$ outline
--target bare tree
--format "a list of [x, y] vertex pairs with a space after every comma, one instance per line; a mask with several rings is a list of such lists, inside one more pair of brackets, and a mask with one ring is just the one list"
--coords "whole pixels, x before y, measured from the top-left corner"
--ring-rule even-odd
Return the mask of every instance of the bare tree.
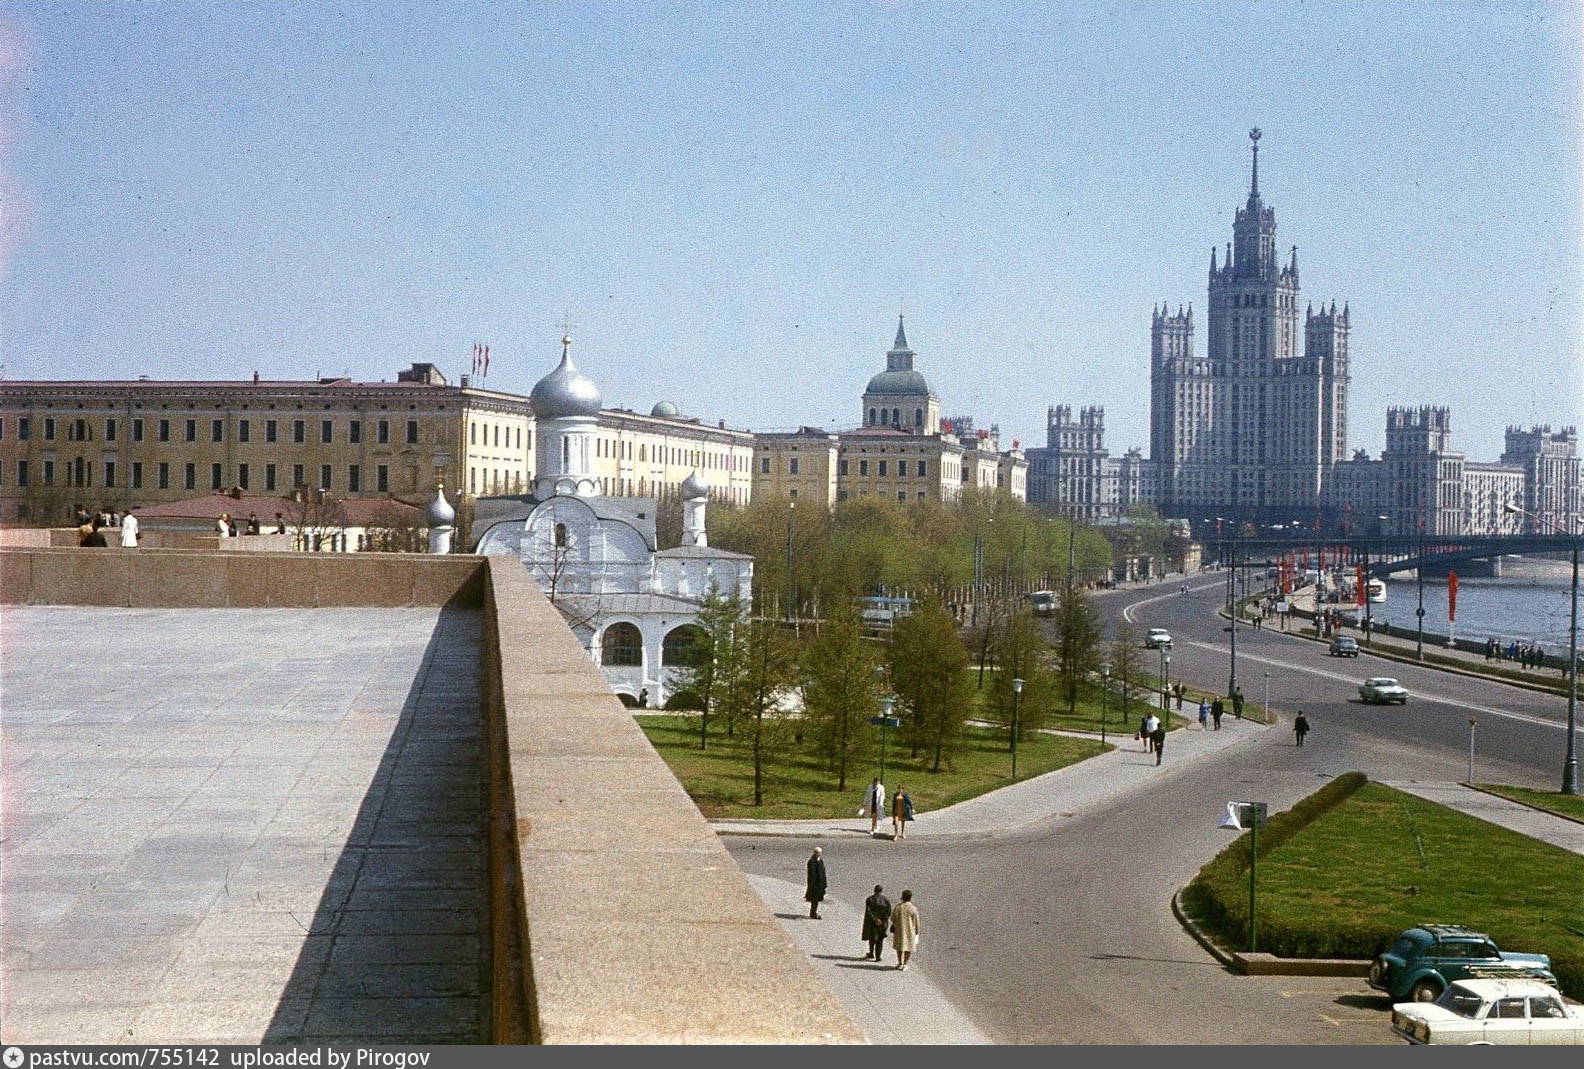
[[388, 500], [371, 516], [366, 529], [367, 549], [376, 552], [424, 552], [427, 548], [427, 529], [421, 512], [414, 512], [410, 507]]
[[343, 503], [322, 489], [313, 490], [298, 488], [285, 512], [285, 518], [289, 528], [295, 536], [296, 549], [305, 552], [316, 552], [324, 548], [328, 539], [333, 547], [336, 537], [344, 539], [347, 520]]

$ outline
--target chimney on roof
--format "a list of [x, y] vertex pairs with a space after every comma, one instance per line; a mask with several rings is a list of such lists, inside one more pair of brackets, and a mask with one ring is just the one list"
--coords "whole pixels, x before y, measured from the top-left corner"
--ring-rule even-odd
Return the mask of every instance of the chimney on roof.
[[260, 380], [260, 375], [257, 369], [253, 373], [252, 379], [253, 383], [257, 384]]
[[234, 500], [241, 500], [244, 496], [244, 490], [239, 486], [234, 486], [228, 491], [228, 496]]

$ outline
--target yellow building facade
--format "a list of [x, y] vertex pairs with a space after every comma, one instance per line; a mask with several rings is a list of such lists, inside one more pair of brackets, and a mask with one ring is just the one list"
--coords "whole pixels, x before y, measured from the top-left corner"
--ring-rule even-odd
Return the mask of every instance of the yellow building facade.
[[593, 472], [602, 493], [609, 496], [664, 497], [677, 493], [682, 483], [696, 471], [716, 500], [746, 505], [753, 491], [752, 465], [755, 454], [755, 437], [751, 432], [726, 428], [722, 422], [712, 426], [680, 415], [673, 406], [661, 402], [648, 416], [626, 409], [602, 409], [597, 416], [597, 432], [594, 445]]

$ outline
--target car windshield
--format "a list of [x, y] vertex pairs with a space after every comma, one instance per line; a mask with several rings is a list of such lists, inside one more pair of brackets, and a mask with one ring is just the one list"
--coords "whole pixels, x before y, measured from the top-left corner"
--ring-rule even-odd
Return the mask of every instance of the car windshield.
[[1367, 685], [1381, 688], [1390, 687], [1394, 687], [1398, 685], [1396, 679], [1380, 677], [1371, 679], [1367, 681]]
[[1448, 987], [1437, 1001], [1438, 1005], [1465, 1018], [1474, 1019], [1478, 1017], [1482, 1002], [1481, 997], [1454, 984]]

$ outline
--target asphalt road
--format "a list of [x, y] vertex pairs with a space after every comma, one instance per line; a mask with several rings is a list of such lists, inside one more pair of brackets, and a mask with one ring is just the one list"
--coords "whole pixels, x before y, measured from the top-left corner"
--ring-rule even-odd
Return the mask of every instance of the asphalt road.
[[[1560, 702], [1511, 688], [1392, 664], [1390, 670], [1326, 657], [1323, 647], [1268, 633], [1239, 633], [1240, 672], [1249, 701], [1263, 699], [1261, 671], [1270, 670], [1273, 707], [1308, 711], [1315, 730], [1300, 750], [1284, 725], [1253, 742], [1175, 768], [1168, 757], [1153, 788], [1105, 805], [1092, 806], [1013, 835], [931, 843], [925, 814], [906, 842], [823, 840], [834, 898], [859, 903], [875, 882], [916, 891], [926, 937], [916, 964], [985, 1032], [1004, 1043], [1392, 1043], [1385, 1000], [1356, 978], [1240, 977], [1222, 968], [1176, 924], [1169, 899], [1229, 838], [1217, 825], [1228, 799], [1256, 799], [1284, 809], [1339, 773], [1358, 768], [1376, 778], [1460, 779], [1466, 773], [1468, 714], [1479, 718], [1478, 777], [1541, 784], [1560, 767]], [[1138, 627], [1167, 626], [1176, 639], [1171, 675], [1208, 688], [1226, 683], [1226, 636], [1216, 612], [1223, 587], [1218, 578], [1193, 581], [1187, 597], [1170, 588], [1103, 595], [1095, 603], [1113, 619], [1129, 607]], [[727, 846], [747, 871], [798, 881], [811, 843], [795, 839], [727, 838]], [[1406, 707], [1363, 707], [1350, 699], [1366, 674], [1396, 674], [1415, 695]]]
[[[1270, 702], [1287, 719], [1301, 707], [1314, 728], [1311, 743], [1328, 734], [1346, 737], [1348, 745], [1366, 752], [1374, 747], [1411, 748], [1420, 778], [1464, 779], [1468, 771], [1469, 717], [1475, 717], [1475, 778], [1480, 781], [1498, 781], [1553, 788], [1559, 785], [1565, 740], [1566, 699], [1362, 654], [1357, 658], [1330, 658], [1325, 645], [1265, 628], [1238, 627], [1238, 678], [1247, 702], [1258, 705], [1264, 701], [1265, 673], [1269, 673]], [[1176, 588], [1103, 594], [1093, 601], [1111, 624], [1126, 614], [1142, 635], [1149, 627], [1165, 627], [1174, 637], [1170, 675], [1205, 688], [1224, 691], [1229, 676], [1229, 622], [1215, 613], [1224, 600], [1224, 580], [1219, 576], [1191, 581], [1187, 596]], [[1396, 677], [1411, 693], [1404, 706], [1365, 705], [1358, 700], [1357, 685], [1373, 674]], [[1156, 651], [1142, 651], [1152, 672], [1159, 672]]]

